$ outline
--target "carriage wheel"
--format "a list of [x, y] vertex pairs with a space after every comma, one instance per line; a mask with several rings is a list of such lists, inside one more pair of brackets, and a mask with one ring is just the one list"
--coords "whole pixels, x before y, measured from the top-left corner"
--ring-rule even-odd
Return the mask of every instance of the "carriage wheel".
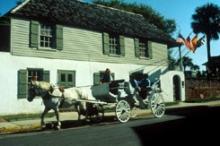
[[116, 105], [116, 116], [118, 120], [122, 123], [123, 123], [127, 122], [130, 118], [131, 113], [131, 109], [129, 104], [128, 102], [124, 100], [120, 100]]
[[156, 93], [151, 97], [150, 102], [150, 106], [151, 110], [155, 117], [160, 118], [165, 114], [165, 105], [162, 94], [158, 93]]

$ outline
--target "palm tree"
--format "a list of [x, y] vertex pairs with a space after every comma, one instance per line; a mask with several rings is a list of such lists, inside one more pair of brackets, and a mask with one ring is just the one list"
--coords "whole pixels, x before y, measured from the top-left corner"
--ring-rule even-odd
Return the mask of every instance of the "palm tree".
[[219, 35], [218, 34], [220, 31], [220, 7], [217, 6], [217, 5], [209, 3], [206, 4], [200, 7], [197, 7], [195, 12], [192, 16], [193, 21], [192, 21], [191, 25], [194, 32], [195, 33], [202, 33], [206, 35], [207, 49], [207, 55], [208, 61], [209, 63], [211, 58], [210, 45], [210, 41], [219, 39]]
[[184, 71], [186, 71], [186, 67], [189, 67], [190, 68], [194, 65], [192, 61], [192, 58], [185, 56], [181, 59], [183, 60], [183, 65]]

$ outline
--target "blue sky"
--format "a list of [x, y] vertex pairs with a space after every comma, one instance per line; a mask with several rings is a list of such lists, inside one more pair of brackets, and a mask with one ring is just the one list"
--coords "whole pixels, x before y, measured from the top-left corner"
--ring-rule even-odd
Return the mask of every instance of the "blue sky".
[[[220, 7], [219, 2], [219, 0], [124, 0], [127, 2], [134, 2], [139, 3], [146, 4], [150, 6], [159, 13], [166, 18], [175, 20], [177, 24], [177, 31], [173, 34], [173, 38], [177, 37], [178, 32], [181, 32], [184, 37], [187, 37], [192, 31], [191, 26], [192, 18], [191, 20], [192, 15], [195, 11], [196, 7], [201, 6], [207, 3], [211, 3], [218, 4]], [[187, 55], [192, 58], [194, 63], [198, 65], [204, 69], [201, 65], [208, 60], [207, 59], [206, 45], [201, 46], [203, 47], [198, 48], [196, 52], [194, 53], [188, 53]], [[0, 13], [3, 14], [13, 7], [14, 5], [15, 7], [16, 0], [0, 0]], [[220, 55], [220, 40], [216, 40], [218, 41], [212, 41], [211, 44], [211, 55], [214, 56]], [[174, 56], [178, 56], [177, 52], [176, 54], [178, 48], [173, 48], [174, 52]], [[184, 47], [182, 47], [183, 53], [184, 54], [185, 54], [189, 51]], [[91, 1], [89, 0], [84, 0], [87, 1]], [[190, 36], [193, 37], [193, 35]]]

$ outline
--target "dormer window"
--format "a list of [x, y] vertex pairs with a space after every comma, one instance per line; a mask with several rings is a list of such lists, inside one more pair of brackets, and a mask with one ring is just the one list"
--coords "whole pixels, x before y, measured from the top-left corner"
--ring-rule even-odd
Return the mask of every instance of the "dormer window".
[[54, 44], [53, 46], [55, 40], [54, 37], [55, 39], [54, 33], [55, 35], [54, 31], [53, 26], [44, 24], [39, 25], [41, 26], [40, 29], [40, 46], [43, 47], [50, 48], [54, 48]]

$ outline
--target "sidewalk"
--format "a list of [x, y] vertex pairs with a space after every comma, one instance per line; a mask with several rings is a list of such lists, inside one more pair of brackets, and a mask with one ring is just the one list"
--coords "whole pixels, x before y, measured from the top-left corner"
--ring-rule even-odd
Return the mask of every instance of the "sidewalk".
[[[40, 120], [40, 116], [38, 119], [28, 120], [21, 120], [10, 122], [5, 121], [0, 119], [0, 134], [6, 134], [13, 133], [26, 132], [37, 131], [41, 130]], [[174, 110], [179, 108], [183, 108], [201, 106], [207, 106], [211, 107], [220, 106], [220, 100], [216, 101], [215, 101], [200, 103], [188, 103], [182, 102], [176, 105], [167, 106], [167, 109], [170, 110]], [[62, 112], [61, 111], [60, 116], [61, 121], [77, 121], [78, 116], [76, 112]], [[145, 115], [145, 116], [151, 114], [150, 110], [140, 110], [136, 109], [135, 112], [135, 113], [137, 116], [138, 117]], [[49, 122], [56, 121], [55, 117], [51, 117], [53, 118], [45, 118], [45, 122], [47, 123]], [[109, 113], [105, 113], [105, 117], [113, 117], [115, 113], [113, 112]], [[132, 114], [134, 114], [133, 111]]]

